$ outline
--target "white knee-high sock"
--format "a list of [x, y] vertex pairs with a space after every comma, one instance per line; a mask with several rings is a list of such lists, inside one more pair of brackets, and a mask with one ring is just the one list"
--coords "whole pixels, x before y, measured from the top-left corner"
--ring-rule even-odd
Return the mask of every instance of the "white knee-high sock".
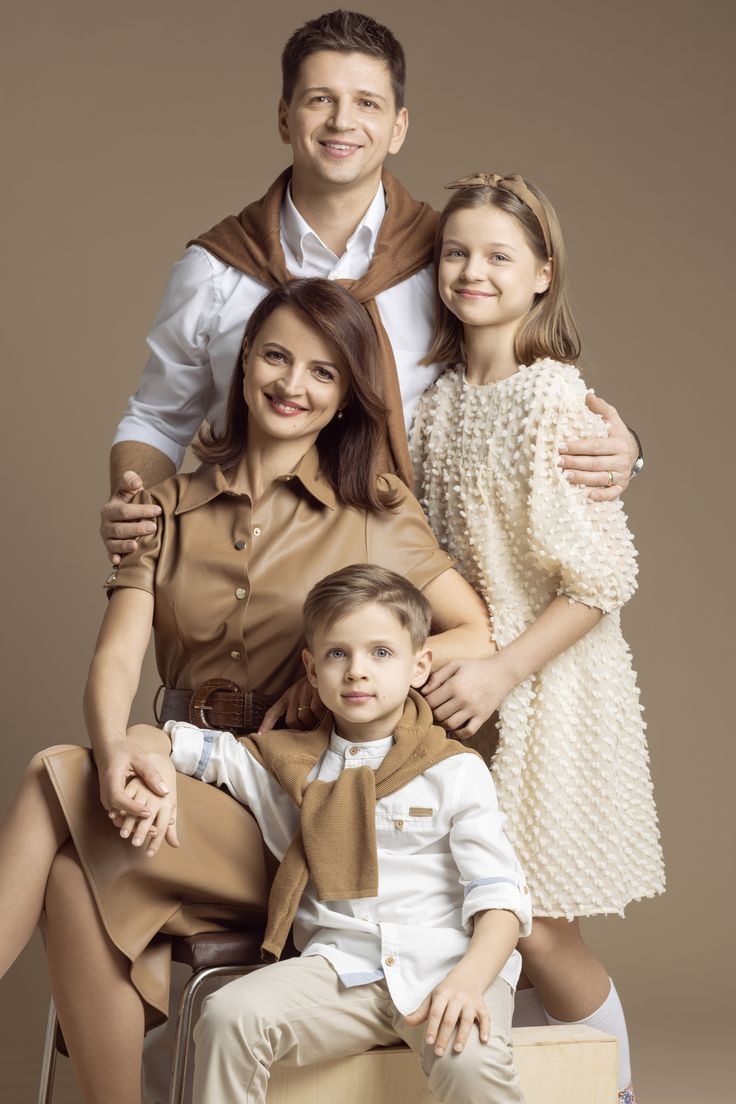
[[[619, 1092], [631, 1085], [631, 1072], [629, 1044], [623, 1008], [612, 980], [609, 995], [604, 1003], [594, 1012], [589, 1016], [574, 1023], [591, 1026], [616, 1037], [618, 1042]], [[545, 1011], [547, 1022], [553, 1025], [569, 1025], [567, 1021], [559, 1021]]]
[[548, 1022], [541, 999], [533, 986], [523, 989], [517, 989], [515, 996], [513, 1019], [512, 1027], [530, 1027], [547, 1025]]

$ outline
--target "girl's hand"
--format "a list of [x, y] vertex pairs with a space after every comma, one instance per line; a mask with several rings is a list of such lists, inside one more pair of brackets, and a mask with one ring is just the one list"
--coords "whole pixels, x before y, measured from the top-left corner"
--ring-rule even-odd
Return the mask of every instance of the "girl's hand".
[[436, 722], [461, 739], [466, 739], [473, 735], [488, 718], [496, 711], [503, 700], [516, 684], [515, 677], [509, 669], [502, 651], [487, 659], [454, 661], [445, 665], [434, 672], [421, 691], [432, 709]]
[[139, 778], [132, 778], [126, 785], [125, 790], [129, 800], [141, 803], [146, 809], [146, 816], [137, 816], [126, 814], [120, 810], [114, 810], [109, 813], [112, 823], [118, 828], [123, 839], [130, 838], [132, 845], [136, 847], [146, 846], [149, 858], [155, 855], [164, 839], [173, 847], [180, 846], [176, 830], [176, 813], [177, 809], [176, 788], [176, 773], [171, 760], [166, 760], [164, 756], [152, 755], [153, 760], [157, 760], [163, 774], [170, 783], [166, 797], [153, 793]]
[[452, 1034], [456, 1029], [456, 1037], [452, 1049], [456, 1054], [463, 1051], [474, 1025], [477, 1021], [481, 1043], [487, 1043], [490, 1036], [490, 1018], [482, 993], [470, 982], [459, 977], [454, 981], [452, 971], [422, 1003], [416, 1011], [404, 1018], [409, 1025], [418, 1025], [426, 1020], [425, 1043], [430, 1046], [434, 1044], [434, 1054], [440, 1058], [447, 1050]]
[[318, 725], [324, 713], [324, 706], [316, 690], [311, 685], [305, 675], [282, 695], [267, 712], [258, 732], [266, 732], [272, 730], [280, 718], [285, 717], [286, 728], [309, 730]]
[[136, 817], [146, 817], [150, 815], [145, 805], [140, 801], [130, 796], [127, 791], [127, 784], [136, 777], [144, 783], [151, 792], [159, 796], [166, 796], [169, 791], [160, 770], [154, 765], [153, 756], [122, 738], [119, 743], [96, 754], [96, 759], [100, 785], [100, 799], [103, 806], [108, 812], [121, 810]]

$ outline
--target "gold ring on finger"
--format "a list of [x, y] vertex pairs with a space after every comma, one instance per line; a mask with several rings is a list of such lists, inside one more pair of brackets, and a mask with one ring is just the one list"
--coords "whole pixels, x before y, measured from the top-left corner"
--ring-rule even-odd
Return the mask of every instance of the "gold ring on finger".
[[297, 712], [298, 714], [304, 711], [309, 711], [309, 706], [303, 705], [301, 705], [297, 707]]
[[614, 472], [610, 470], [607, 472], [608, 478], [606, 485], [605, 484], [606, 488], [610, 488], [614, 483]]

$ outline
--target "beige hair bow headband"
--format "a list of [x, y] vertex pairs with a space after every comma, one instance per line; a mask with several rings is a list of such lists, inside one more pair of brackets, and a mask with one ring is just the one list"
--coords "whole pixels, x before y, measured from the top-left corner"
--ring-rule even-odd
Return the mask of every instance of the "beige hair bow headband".
[[548, 257], [552, 257], [551, 238], [547, 217], [540, 202], [527, 186], [520, 175], [512, 175], [501, 177], [500, 175], [477, 172], [464, 177], [445, 185], [446, 190], [453, 190], [477, 187], [493, 187], [511, 192], [533, 212], [539, 224], [543, 234]]

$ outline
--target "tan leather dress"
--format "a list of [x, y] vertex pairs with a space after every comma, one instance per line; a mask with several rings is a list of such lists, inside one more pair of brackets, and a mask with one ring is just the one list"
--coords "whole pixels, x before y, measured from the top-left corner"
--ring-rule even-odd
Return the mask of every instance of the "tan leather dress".
[[[400, 496], [396, 510], [377, 514], [339, 506], [329, 485], [319, 477], [316, 450], [311, 449], [294, 472], [283, 475], [253, 507], [248, 496], [232, 493], [218, 468], [204, 465], [193, 474], [174, 476], [141, 497], [163, 507], [156, 534], [143, 540], [106, 581], [107, 588], [134, 587], [155, 595], [154, 624], [157, 664], [164, 686], [191, 690], [212, 677], [229, 678], [243, 689], [279, 695], [303, 673], [301, 605], [310, 587], [326, 574], [352, 563], [369, 562], [392, 568], [421, 588], [452, 566], [452, 559], [439, 548], [416, 500], [394, 476], [384, 477]], [[114, 944], [131, 960], [131, 979], [144, 1000], [149, 1026], [167, 1016], [171, 936], [249, 925], [264, 912], [268, 885], [261, 835], [251, 814], [223, 791], [181, 775], [178, 788], [179, 850], [164, 844], [152, 860], [118, 837], [99, 801], [98, 781], [89, 750], [83, 748], [47, 756], [47, 766], [105, 927]]]

